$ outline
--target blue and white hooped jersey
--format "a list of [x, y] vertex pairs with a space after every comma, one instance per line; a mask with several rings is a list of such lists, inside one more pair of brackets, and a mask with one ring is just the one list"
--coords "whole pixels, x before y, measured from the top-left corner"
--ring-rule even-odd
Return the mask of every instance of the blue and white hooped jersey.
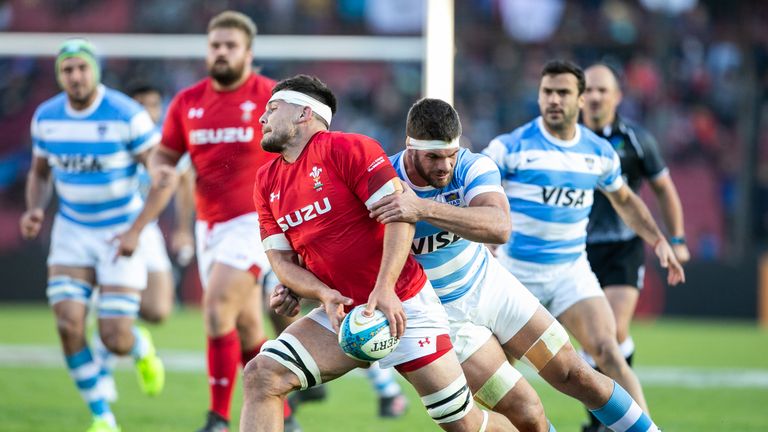
[[568, 141], [559, 140], [544, 129], [543, 121], [540, 117], [509, 133], [496, 137], [483, 152], [494, 160], [500, 169], [504, 188], [510, 203], [513, 231], [509, 241], [504, 247], [504, 252], [514, 259], [542, 264], [556, 264], [574, 261], [585, 251], [587, 220], [593, 203], [594, 188], [598, 187], [607, 192], [617, 191], [624, 184], [621, 172], [620, 160], [612, 145], [581, 125], [577, 126], [575, 137]]
[[59, 214], [66, 219], [90, 227], [107, 227], [132, 221], [143, 205], [138, 188], [138, 165], [134, 156], [150, 148], [159, 142], [160, 135], [148, 114], [139, 104], [124, 94], [100, 85], [96, 101], [87, 110], [75, 111], [69, 104], [66, 94], [62, 93], [41, 104], [36, 111], [31, 124], [34, 156], [46, 158], [51, 167], [56, 191], [59, 198]]
[[[423, 267], [442, 303], [448, 303], [459, 298], [484, 279], [490, 254], [487, 248], [482, 244], [470, 241], [427, 222], [416, 222], [416, 232], [412, 247], [412, 251], [418, 261]], [[503, 193], [499, 171], [490, 159], [482, 155], [473, 153], [466, 149], [459, 149], [453, 177], [448, 185], [440, 189], [436, 189], [430, 186], [423, 187], [415, 186], [407, 176], [403, 161], [404, 151], [389, 157], [397, 173], [414, 191], [420, 197], [460, 207], [467, 207], [474, 197], [487, 192]]]

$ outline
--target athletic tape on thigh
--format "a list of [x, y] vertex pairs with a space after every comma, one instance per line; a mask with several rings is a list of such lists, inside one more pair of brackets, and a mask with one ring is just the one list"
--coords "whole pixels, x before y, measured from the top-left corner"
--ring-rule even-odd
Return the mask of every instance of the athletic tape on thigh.
[[505, 361], [497, 370], [483, 385], [476, 393], [474, 397], [477, 402], [489, 409], [493, 409], [514, 386], [522, 376], [520, 372], [507, 362]]
[[568, 334], [559, 322], [554, 321], [543, 333], [525, 354], [521, 360], [538, 371], [542, 370], [548, 363], [569, 340]]
[[320, 371], [316, 363], [310, 353], [306, 350], [298, 339], [291, 335], [283, 332], [276, 340], [270, 340], [264, 343], [259, 354], [269, 357], [273, 359], [293, 372], [300, 380], [302, 390], [321, 384], [322, 380]]
[[110, 292], [106, 293], [101, 293], [98, 300], [98, 318], [136, 318], [140, 307], [140, 295], [137, 293], [115, 293]]
[[452, 383], [443, 389], [439, 391], [421, 398], [423, 403], [427, 409], [428, 413], [437, 424], [447, 423], [459, 420], [468, 414], [474, 406], [471, 393], [467, 385], [466, 378], [462, 374]]
[[53, 276], [48, 281], [46, 292], [49, 304], [53, 305], [61, 301], [67, 300], [81, 302], [79, 303], [87, 304], [93, 292], [93, 287], [87, 282], [67, 276]]

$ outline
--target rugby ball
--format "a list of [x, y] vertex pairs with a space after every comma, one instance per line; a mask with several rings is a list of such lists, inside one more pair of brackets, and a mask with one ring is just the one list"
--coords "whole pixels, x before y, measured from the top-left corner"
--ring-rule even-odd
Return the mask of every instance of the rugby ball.
[[339, 345], [345, 354], [357, 360], [371, 362], [380, 360], [395, 350], [399, 343], [399, 339], [391, 335], [387, 318], [380, 310], [376, 309], [370, 318], [364, 315], [365, 305], [359, 305], [347, 314], [342, 322], [338, 336]]

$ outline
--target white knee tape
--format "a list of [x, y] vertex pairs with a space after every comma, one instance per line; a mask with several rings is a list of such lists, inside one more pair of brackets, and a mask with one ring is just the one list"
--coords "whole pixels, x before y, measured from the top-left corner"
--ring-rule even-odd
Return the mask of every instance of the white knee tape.
[[428, 413], [436, 423], [447, 423], [459, 420], [467, 415], [472, 409], [474, 405], [471, 393], [467, 384], [465, 377], [462, 375], [452, 383], [443, 389], [439, 391], [421, 398], [423, 403], [427, 409]]
[[565, 329], [556, 321], [553, 322], [523, 356], [522, 360], [536, 370], [540, 372], [559, 351], [565, 345], [569, 342], [569, 337]]
[[98, 318], [136, 318], [140, 307], [140, 295], [137, 293], [119, 293], [112, 292], [101, 294], [98, 299]]
[[259, 354], [269, 357], [273, 359], [293, 372], [300, 380], [302, 390], [318, 385], [322, 383], [321, 374], [317, 365], [310, 353], [306, 350], [297, 338], [287, 333], [283, 333], [275, 340], [270, 340], [264, 343]]
[[483, 385], [475, 394], [475, 400], [488, 409], [493, 409], [516, 384], [522, 376], [518, 370], [505, 361], [498, 369]]
[[87, 282], [67, 276], [60, 275], [52, 277], [48, 280], [46, 292], [49, 304], [53, 305], [61, 301], [68, 300], [87, 304], [93, 292], [93, 287]]

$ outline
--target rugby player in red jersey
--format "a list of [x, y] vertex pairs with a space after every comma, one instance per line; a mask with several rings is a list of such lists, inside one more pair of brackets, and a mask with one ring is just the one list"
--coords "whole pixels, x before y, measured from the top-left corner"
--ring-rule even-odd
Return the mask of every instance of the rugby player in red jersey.
[[[211, 403], [206, 424], [200, 432], [228, 431], [230, 405], [238, 364], [244, 365], [258, 353], [265, 339], [262, 321], [261, 289], [258, 284], [260, 274], [268, 269], [269, 264], [259, 237], [259, 221], [252, 202], [253, 182], [258, 168], [275, 156], [262, 150], [259, 144], [262, 136], [258, 122], [275, 82], [253, 72], [251, 43], [256, 31], [254, 23], [244, 14], [228, 11], [216, 16], [209, 22], [207, 64], [209, 77], [181, 91], [171, 102], [164, 126], [161, 144], [151, 158], [149, 164], [153, 185], [144, 208], [129, 231], [120, 236], [120, 252], [129, 256], [136, 246], [138, 234], [147, 223], [155, 219], [168, 202], [177, 182], [176, 163], [185, 152], [189, 153], [197, 175], [195, 184], [197, 217], [196, 234], [198, 266], [205, 293], [203, 301], [206, 333], [208, 337], [207, 354]], [[286, 429], [298, 429], [292, 418], [287, 418]], [[291, 414], [286, 404], [286, 416]]]
[[[379, 361], [382, 367], [394, 366], [419, 392], [430, 416], [446, 431], [515, 430], [506, 418], [477, 408], [449, 340], [447, 316], [422, 268], [409, 253], [415, 227], [402, 221], [384, 225], [370, 218], [367, 207], [388, 195], [401, 192], [397, 175], [378, 143], [367, 136], [327, 131], [337, 104], [334, 94], [317, 78], [301, 75], [277, 83], [261, 120], [264, 136], [260, 144], [267, 151], [281, 155], [258, 170], [253, 198], [259, 215], [262, 241], [273, 270], [282, 284], [289, 287], [297, 296], [319, 300], [322, 305], [288, 327], [277, 339], [266, 342], [261, 352], [244, 370], [244, 400], [240, 431], [277, 431], [281, 424], [280, 407], [286, 395], [292, 390], [311, 387], [336, 378], [365, 364], [346, 356], [339, 347], [336, 334], [346, 309], [367, 302], [366, 314], [378, 308], [388, 317], [391, 333], [401, 338], [397, 349]], [[305, 266], [297, 265], [301, 257]]]

